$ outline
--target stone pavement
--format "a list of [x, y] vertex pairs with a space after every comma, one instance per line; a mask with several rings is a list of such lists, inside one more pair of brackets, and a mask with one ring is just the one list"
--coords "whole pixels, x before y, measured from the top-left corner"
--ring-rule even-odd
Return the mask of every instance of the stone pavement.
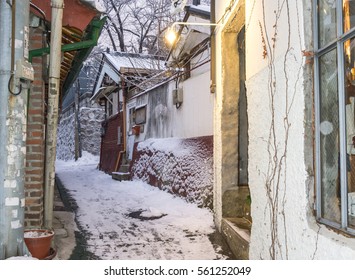
[[[94, 255], [88, 251], [86, 242], [87, 234], [85, 230], [81, 226], [76, 224], [75, 219], [75, 213], [77, 206], [75, 202], [68, 194], [65, 188], [57, 177], [56, 184], [54, 201], [53, 228], [55, 232], [55, 236], [53, 242], [53, 247], [57, 252], [57, 253], [53, 260], [88, 260], [99, 259], [99, 257]], [[218, 246], [224, 255], [228, 256], [228, 259], [236, 259], [222, 236], [217, 230], [215, 233], [209, 236], [211, 243]]]
[[55, 188], [54, 206], [53, 221], [53, 228], [55, 232], [54, 241], [53, 240], [54, 245], [53, 246], [57, 252], [57, 253], [54, 259], [57, 260], [68, 260], [70, 257], [76, 245], [75, 236], [75, 231], [77, 231], [77, 227], [74, 218], [74, 214], [70, 210], [66, 209], [62, 201], [59, 193], [57, 188]]

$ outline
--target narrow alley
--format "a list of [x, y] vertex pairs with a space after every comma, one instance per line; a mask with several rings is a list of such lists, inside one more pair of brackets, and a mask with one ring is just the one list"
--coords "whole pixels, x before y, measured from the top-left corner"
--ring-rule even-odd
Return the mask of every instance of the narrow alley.
[[199, 208], [194, 204], [188, 203], [181, 198], [175, 196], [139, 181], [132, 181], [120, 182], [113, 180], [111, 176], [97, 169], [98, 158], [87, 153], [77, 161], [57, 161], [56, 168], [60, 186], [60, 192], [65, 205], [70, 204], [70, 208], [75, 212], [77, 227], [77, 242], [70, 259], [103, 259], [110, 260], [121, 259], [128, 260], [151, 259], [156, 260], [163, 259], [167, 260], [198, 259], [205, 260], [233, 258], [230, 252], [225, 247], [218, 244], [218, 235], [214, 226], [212, 212], [206, 208]]

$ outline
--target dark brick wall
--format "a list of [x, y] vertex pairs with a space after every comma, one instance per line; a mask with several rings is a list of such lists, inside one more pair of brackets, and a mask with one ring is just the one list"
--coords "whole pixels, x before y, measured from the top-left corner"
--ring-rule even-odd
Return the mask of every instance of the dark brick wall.
[[[100, 166], [100, 170], [110, 174], [114, 171], [119, 152], [123, 150], [123, 129], [122, 112], [117, 114], [106, 120], [102, 124], [102, 128], [103, 126], [105, 132], [101, 140]], [[118, 144], [118, 127], [121, 127], [121, 144]]]
[[[29, 96], [28, 109], [27, 140], [26, 144], [27, 148], [26, 157], [25, 184], [25, 227], [41, 227], [43, 224], [43, 216], [44, 212], [43, 199], [44, 189], [43, 191], [44, 171], [44, 146], [45, 132], [44, 128], [45, 118], [45, 85], [43, 78], [45, 58], [43, 57], [33, 58], [32, 64], [35, 72], [35, 79], [32, 85]], [[30, 49], [36, 49], [44, 47], [45, 40], [42, 28], [31, 28], [30, 33]]]

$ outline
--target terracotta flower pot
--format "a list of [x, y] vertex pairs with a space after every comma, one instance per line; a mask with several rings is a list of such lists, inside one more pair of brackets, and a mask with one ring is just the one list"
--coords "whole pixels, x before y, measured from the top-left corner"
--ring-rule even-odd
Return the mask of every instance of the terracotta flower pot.
[[50, 230], [40, 229], [32, 229], [28, 230], [25, 230], [24, 235], [24, 240], [29, 250], [33, 257], [40, 259], [46, 259], [50, 254], [51, 242], [54, 235], [54, 231]]

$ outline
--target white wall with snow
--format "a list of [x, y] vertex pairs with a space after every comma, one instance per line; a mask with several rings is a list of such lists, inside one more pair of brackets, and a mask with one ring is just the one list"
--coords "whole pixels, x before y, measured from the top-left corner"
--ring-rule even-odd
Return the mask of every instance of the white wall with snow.
[[184, 81], [180, 82], [179, 86], [183, 91], [183, 102], [178, 109], [173, 103], [173, 99], [172, 92], [175, 87], [175, 80], [167, 84], [163, 85], [148, 92], [147, 119], [144, 125], [144, 130], [140, 135], [136, 137], [136, 142], [140, 142], [150, 138], [161, 138], [172, 137], [187, 138], [213, 135], [213, 115], [214, 97], [210, 93], [210, 79], [209, 64], [207, 64], [197, 70], [197, 73], [192, 72], [193, 74], [190, 78]]

